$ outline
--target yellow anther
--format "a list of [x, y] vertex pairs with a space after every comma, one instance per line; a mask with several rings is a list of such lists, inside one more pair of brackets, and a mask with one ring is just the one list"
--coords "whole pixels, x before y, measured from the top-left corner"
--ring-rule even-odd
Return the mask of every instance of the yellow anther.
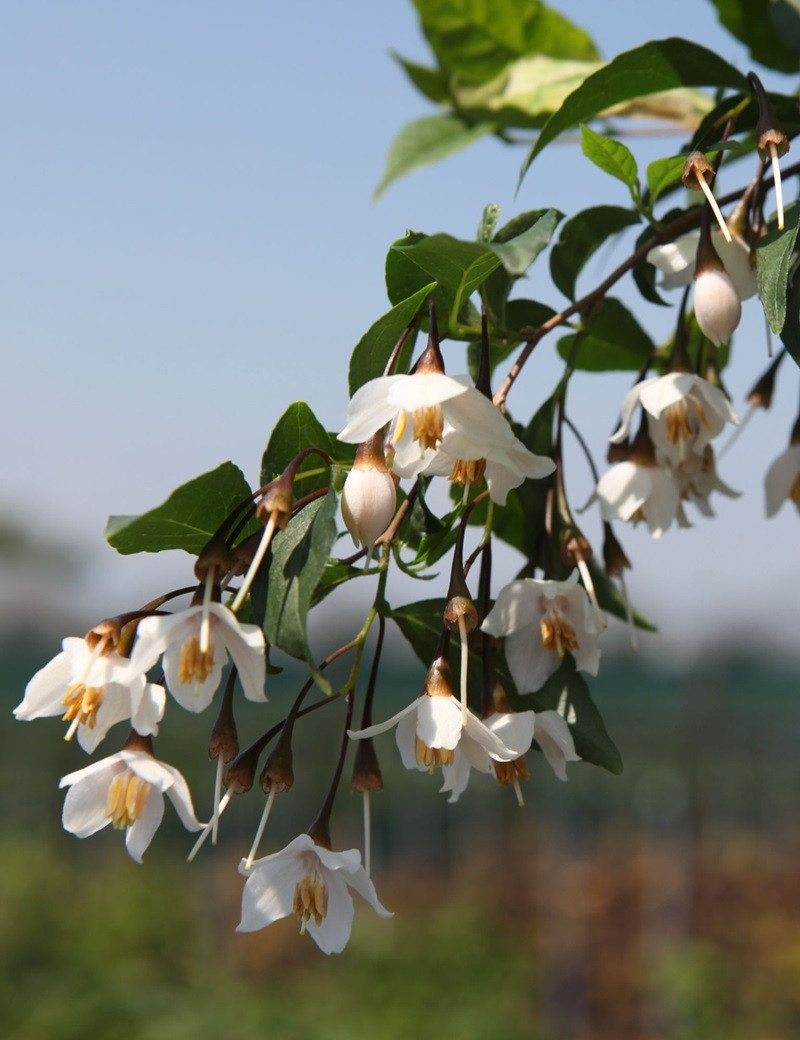
[[293, 903], [293, 909], [295, 916], [301, 921], [301, 931], [305, 930], [306, 923], [313, 917], [317, 927], [321, 924], [327, 913], [328, 905], [328, 893], [326, 885], [320, 877], [315, 873], [314, 877], [307, 875], [296, 884]]
[[141, 816], [147, 801], [149, 790], [151, 785], [129, 769], [115, 776], [109, 787], [106, 802], [106, 814], [116, 829], [125, 829]]
[[473, 460], [464, 460], [458, 459], [453, 466], [452, 470], [449, 477], [451, 481], [460, 485], [478, 485], [483, 481], [486, 468], [486, 460], [482, 458]]
[[452, 765], [454, 758], [454, 751], [451, 749], [439, 748], [431, 748], [422, 741], [419, 737], [415, 737], [415, 756], [418, 763], [429, 768]]
[[61, 703], [67, 708], [63, 717], [64, 721], [77, 720], [77, 724], [87, 725], [89, 729], [94, 729], [97, 713], [103, 701], [104, 687], [88, 687], [81, 683], [75, 683], [69, 687]]
[[203, 683], [208, 677], [212, 670], [214, 659], [213, 645], [209, 646], [208, 651], [201, 652], [197, 638], [193, 637], [184, 642], [181, 648], [178, 673], [179, 683], [186, 684], [192, 682]]
[[543, 646], [550, 651], [555, 650], [562, 658], [565, 652], [579, 650], [579, 644], [574, 629], [557, 608], [552, 608], [545, 613], [540, 624]]
[[435, 449], [442, 437], [443, 431], [443, 415], [441, 406], [435, 405], [430, 407], [418, 408], [413, 413], [413, 439], [419, 442], [423, 450], [428, 448]]

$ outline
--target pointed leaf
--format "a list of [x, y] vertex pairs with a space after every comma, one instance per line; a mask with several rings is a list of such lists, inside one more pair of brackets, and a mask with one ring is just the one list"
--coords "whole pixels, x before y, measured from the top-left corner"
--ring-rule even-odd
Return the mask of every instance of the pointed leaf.
[[295, 658], [306, 662], [314, 675], [317, 685], [326, 693], [330, 692], [330, 683], [317, 669], [307, 641], [307, 617], [318, 582], [325, 569], [336, 534], [335, 514], [337, 503], [335, 492], [331, 489], [324, 497], [312, 502], [292, 517], [287, 527], [274, 538], [267, 594], [267, 606], [264, 630], [270, 644]]
[[630, 312], [618, 299], [606, 297], [598, 309], [585, 312], [582, 318], [583, 329], [577, 333], [559, 340], [557, 349], [560, 356], [571, 363], [572, 367], [586, 371], [639, 370], [653, 354], [655, 345]]
[[405, 58], [396, 52], [390, 51], [391, 56], [402, 67], [413, 84], [425, 97], [437, 104], [445, 102], [449, 96], [448, 80], [441, 70], [420, 65]]
[[[500, 264], [500, 260], [487, 245], [459, 240], [442, 233], [429, 236], [418, 233], [411, 233], [391, 246], [386, 261], [386, 282], [389, 298], [395, 304], [407, 298], [435, 280], [438, 284], [435, 294], [440, 328], [445, 335], [461, 339], [473, 332], [464, 330], [459, 320], [462, 309], [470, 296]], [[469, 314], [470, 321], [475, 320], [477, 315]]]
[[[371, 326], [356, 346], [351, 356], [349, 372], [349, 392], [351, 397], [360, 386], [372, 379], [383, 375], [387, 361], [403, 332], [414, 319], [437, 286], [435, 282], [431, 282], [398, 303]], [[406, 373], [413, 343], [413, 336], [408, 340], [394, 369], [396, 373]]]
[[565, 101], [559, 110], [548, 120], [525, 162], [520, 175], [521, 179], [538, 153], [564, 131], [591, 119], [615, 105], [658, 92], [686, 86], [728, 87], [738, 90], [748, 90], [747, 80], [738, 70], [711, 51], [685, 39], [674, 37], [650, 42], [619, 55], [602, 69], [590, 76]]
[[759, 295], [770, 327], [775, 334], [781, 334], [786, 318], [787, 296], [787, 285], [793, 261], [793, 254], [798, 232], [798, 220], [800, 216], [800, 203], [795, 202], [785, 210], [785, 228], [782, 232], [774, 228], [756, 243], [756, 269]]
[[603, 171], [620, 180], [631, 189], [636, 184], [638, 174], [636, 161], [630, 150], [622, 143], [604, 134], [598, 133], [586, 125], [580, 124], [582, 153]]
[[620, 207], [603, 205], [584, 210], [569, 220], [562, 226], [559, 239], [550, 254], [551, 275], [555, 284], [567, 296], [574, 301], [577, 278], [584, 266], [599, 247], [607, 242], [608, 238], [627, 227], [640, 222], [640, 218], [636, 211]]
[[428, 668], [435, 658], [444, 625], [443, 616], [447, 601], [442, 598], [406, 604], [399, 608], [391, 610], [387, 616], [394, 621], [423, 665]]
[[[533, 214], [521, 214], [516, 220], [499, 231], [493, 240], [488, 243], [490, 249], [499, 257], [506, 272], [515, 278], [521, 277], [549, 243], [555, 228], [563, 215], [555, 209], [549, 209], [541, 213], [537, 211]], [[536, 217], [533, 223], [525, 227], [528, 217]], [[520, 228], [519, 233], [513, 234], [512, 229]]]
[[391, 144], [384, 172], [380, 182], [374, 191], [373, 200], [377, 199], [392, 182], [409, 172], [449, 157], [496, 129], [496, 124], [487, 121], [471, 124], [455, 114], [450, 113], [423, 117], [408, 124], [402, 128]]
[[792, 13], [796, 21], [798, 13], [793, 4], [774, 0], [711, 0], [719, 14], [719, 20], [730, 32], [745, 44], [754, 60], [767, 67], [789, 73], [798, 71], [797, 49], [794, 53], [786, 47], [792, 47], [792, 40], [799, 41], [797, 23], [792, 34]]
[[225, 462], [216, 469], [200, 476], [179, 487], [161, 505], [138, 516], [111, 516], [108, 520], [104, 537], [121, 554], [181, 549], [193, 554], [199, 554], [210, 538], [234, 508], [250, 496], [251, 490], [240, 469], [231, 462]]
[[[304, 449], [314, 447], [320, 449], [335, 459], [344, 460], [344, 446], [330, 436], [305, 402], [299, 401], [290, 405], [275, 425], [262, 458], [261, 473], [262, 485], [281, 475], [290, 462]], [[327, 487], [330, 481], [329, 469], [323, 458], [315, 453], [307, 457], [300, 465], [295, 482], [296, 497]], [[323, 471], [307, 477], [302, 474], [319, 470]]]

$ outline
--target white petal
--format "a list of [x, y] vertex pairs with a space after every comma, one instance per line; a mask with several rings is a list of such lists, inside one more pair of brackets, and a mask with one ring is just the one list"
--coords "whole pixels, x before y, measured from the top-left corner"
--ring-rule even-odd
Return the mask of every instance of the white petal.
[[657, 267], [664, 275], [661, 284], [665, 290], [690, 284], [694, 274], [697, 250], [699, 242], [699, 231], [690, 231], [669, 243], [665, 243], [650, 250], [647, 255], [647, 261]]
[[416, 733], [420, 740], [430, 748], [451, 750], [455, 748], [461, 736], [462, 723], [461, 708], [455, 698], [440, 696], [423, 696], [420, 700], [417, 712]]
[[111, 821], [106, 812], [106, 805], [108, 790], [114, 776], [124, 771], [125, 766], [118, 760], [117, 756], [113, 756], [61, 779], [60, 786], [72, 785], [66, 795], [62, 812], [62, 822], [64, 829], [80, 838], [88, 837], [108, 825]]
[[264, 690], [266, 673], [265, 642], [264, 634], [261, 628], [255, 625], [240, 623], [232, 612], [226, 607], [220, 604], [212, 603], [210, 609], [214, 638], [219, 639], [229, 652], [237, 668], [239, 678], [246, 697], [253, 702], [263, 702], [267, 700]]
[[140, 691], [134, 691], [132, 697], [132, 706], [131, 723], [136, 732], [142, 735], [156, 735], [158, 731], [158, 725], [164, 714], [166, 702], [166, 691], [162, 686], [150, 683], [144, 683]]
[[293, 912], [294, 895], [296, 886], [307, 873], [304, 860], [304, 851], [310, 845], [313, 849], [313, 842], [308, 835], [300, 835], [281, 851], [255, 861], [248, 876], [242, 895], [242, 916], [236, 931], [244, 932], [255, 931], [289, 915]]
[[[122, 721], [129, 720], [131, 715], [131, 696], [129, 688], [113, 683], [105, 686], [103, 693], [103, 698], [97, 713], [94, 728], [83, 723], [78, 726], [77, 734], [79, 744], [87, 753], [91, 754], [105, 737], [112, 726]], [[140, 676], [140, 682], [145, 682]]]
[[511, 582], [501, 589], [491, 610], [482, 623], [481, 630], [498, 638], [528, 628], [533, 624], [538, 625], [543, 614], [534, 585], [530, 579], [520, 579]]
[[469, 376], [451, 377], [441, 373], [430, 372], [416, 375], [389, 377], [394, 379], [388, 389], [388, 398], [395, 411], [404, 410], [408, 412], [443, 404], [465, 393], [471, 387]]
[[579, 761], [581, 757], [576, 754], [572, 735], [566, 722], [558, 712], [552, 711], [537, 712], [534, 738], [542, 749], [546, 759], [559, 779], [567, 781], [566, 764], [572, 761]]
[[345, 878], [334, 872], [324, 871], [324, 881], [328, 890], [328, 904], [327, 913], [318, 926], [312, 917], [307, 923], [306, 930], [323, 952], [328, 954], [341, 952], [345, 947], [351, 934], [354, 911], [353, 902], [348, 890]]
[[509, 667], [517, 689], [520, 693], [535, 692], [541, 688], [549, 677], [558, 669], [561, 659], [555, 651], [548, 650], [543, 644], [539, 624], [512, 634], [506, 638], [505, 652]]
[[652, 491], [652, 481], [648, 467], [640, 466], [630, 461], [625, 461], [616, 464], [602, 476], [597, 486], [596, 493], [600, 503], [602, 519], [606, 521], [620, 520], [627, 521], [640, 509]]
[[389, 401], [389, 392], [395, 381], [409, 379], [403, 375], [374, 378], [358, 389], [349, 402], [347, 424], [337, 438], [344, 442], [358, 444], [372, 436], [392, 419], [398, 408]]
[[794, 445], [779, 455], [770, 466], [765, 477], [766, 505], [766, 515], [771, 518], [788, 498], [795, 481], [800, 473], [800, 445]]
[[348, 736], [352, 739], [359, 739], [371, 737], [387, 731], [394, 726], [398, 724], [400, 720], [411, 713], [415, 713], [418, 709], [419, 703], [423, 698], [417, 698], [395, 715], [381, 723], [376, 724], [361, 730], [348, 730]]
[[398, 722], [395, 733], [396, 743], [401, 756], [402, 763], [405, 768], [425, 772], [428, 768], [422, 763], [417, 761], [416, 754], [417, 726], [416, 710], [414, 713], [407, 713]]
[[[471, 764], [460, 747], [455, 750], [453, 763], [449, 766], [442, 766], [442, 773], [443, 783], [439, 793], [450, 793], [448, 803], [456, 803], [461, 795], [467, 787], [471, 768]], [[488, 756], [484, 751], [483, 755], [488, 763]]]
[[[208, 676], [202, 683], [192, 678], [187, 682], [182, 682], [180, 676], [180, 663], [183, 644], [184, 640], [179, 641], [171, 641], [164, 651], [163, 658], [163, 669], [167, 686], [174, 699], [185, 709], [194, 713], [200, 713], [209, 706], [220, 683], [223, 668], [227, 662], [227, 651], [220, 641], [212, 636], [213, 661]], [[192, 632], [186, 638], [199, 638], [199, 619]]]
[[487, 727], [500, 738], [505, 747], [512, 751], [514, 759], [519, 757], [529, 750], [533, 739], [538, 716], [532, 711], [512, 712], [495, 713], [486, 720]]
[[741, 302], [730, 277], [724, 270], [710, 269], [701, 272], [697, 277], [695, 283], [694, 304], [695, 316], [702, 332], [716, 346], [727, 343], [741, 320]]
[[147, 790], [142, 811], [139, 817], [127, 828], [125, 837], [126, 847], [131, 857], [137, 862], [141, 863], [143, 854], [150, 844], [163, 817], [164, 809], [163, 795], [154, 787], [150, 786]]

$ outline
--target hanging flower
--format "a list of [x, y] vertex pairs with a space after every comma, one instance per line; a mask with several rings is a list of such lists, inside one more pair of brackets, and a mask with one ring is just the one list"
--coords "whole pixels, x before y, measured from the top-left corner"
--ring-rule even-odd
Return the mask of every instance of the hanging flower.
[[146, 682], [143, 668], [138, 668], [114, 649], [114, 642], [109, 633], [99, 634], [93, 629], [86, 638], [69, 637], [63, 640], [61, 652], [34, 675], [27, 685], [23, 700], [14, 710], [15, 718], [24, 721], [60, 715], [70, 724], [66, 737], [70, 739], [76, 732], [81, 748], [92, 753], [115, 723], [127, 721], [142, 735], [156, 734], [165, 708], [165, 693], [162, 687]]
[[379, 901], [373, 884], [363, 868], [359, 851], [355, 849], [336, 852], [315, 843], [308, 834], [301, 834], [281, 851], [255, 861], [249, 871], [239, 870], [247, 876], [243, 892], [241, 921], [237, 928], [241, 933], [258, 930], [294, 913], [301, 923], [301, 933], [307, 932], [325, 954], [342, 952], [348, 941], [351, 933], [354, 910], [350, 889], [355, 890], [383, 919], [394, 916]]
[[541, 580], [527, 578], [513, 581], [501, 590], [493, 607], [481, 626], [483, 631], [495, 637], [506, 637], [505, 650], [511, 674], [520, 693], [536, 692], [558, 668], [565, 653], [571, 652], [578, 669], [597, 675], [600, 652], [596, 645], [599, 632], [596, 616], [585, 590], [578, 582], [579, 573], [577, 567], [565, 581]]
[[702, 455], [707, 444], [722, 431], [726, 423], [738, 424], [739, 419], [722, 390], [699, 376], [688, 372], [674, 372], [658, 377], [654, 377], [640, 381], [627, 393], [622, 406], [622, 423], [610, 439], [612, 443], [621, 443], [628, 439], [631, 419], [637, 405], [641, 404], [648, 417], [648, 429], [654, 444], [672, 464], [678, 464], [690, 451]]
[[[700, 234], [700, 230], [693, 230], [668, 243], [652, 248], [647, 255], [647, 261], [657, 267], [662, 273], [661, 287], [666, 290], [690, 285], [694, 277]], [[755, 270], [751, 262], [750, 248], [742, 238], [734, 234], [731, 243], [727, 243], [719, 230], [711, 232], [714, 248], [734, 286], [740, 302], [757, 294], [757, 282]]]
[[695, 316], [702, 332], [717, 347], [729, 341], [741, 318], [741, 301], [731, 278], [720, 262], [719, 266], [708, 266], [695, 270], [695, 281], [694, 304]]
[[510, 760], [500, 760], [489, 755], [481, 745], [462, 739], [455, 751], [453, 763], [443, 768], [443, 781], [442, 792], [450, 792], [449, 802], [456, 802], [467, 786], [471, 768], [487, 774], [494, 772], [499, 786], [518, 786], [520, 780], [530, 779], [524, 755], [535, 739], [559, 779], [566, 781], [566, 763], [581, 760], [575, 751], [573, 738], [565, 720], [555, 711], [534, 712], [528, 711], [518, 713], [505, 711], [494, 713], [484, 720], [488, 729], [500, 738], [506, 746], [520, 748], [518, 758]]
[[[240, 623], [232, 612], [220, 603], [194, 606], [173, 615], [150, 616], [140, 621], [131, 661], [135, 670], [148, 671], [163, 653], [163, 666], [168, 689], [181, 706], [192, 712], [201, 712], [209, 705], [218, 687], [229, 653], [235, 663], [245, 695], [251, 701], [265, 702], [265, 644], [263, 632], [259, 626]], [[207, 623], [207, 647], [203, 647], [203, 623]]]
[[789, 500], [793, 501], [800, 512], [800, 443], [794, 443], [777, 457], [767, 471], [765, 480], [766, 502], [766, 512], [768, 518], [774, 516], [785, 501]]
[[730, 498], [740, 497], [740, 493], [729, 487], [718, 475], [716, 469], [713, 447], [709, 443], [701, 455], [693, 452], [679, 465], [673, 471], [681, 490], [681, 497], [694, 503], [703, 515], [711, 517], [715, 515], [709, 500], [712, 492], [717, 491]]
[[659, 538], [668, 529], [679, 514], [681, 493], [677, 482], [670, 468], [631, 460], [616, 464], [602, 476], [596, 488], [595, 497], [599, 500], [603, 520], [609, 522], [615, 520], [636, 522], [645, 520], [652, 537]]
[[388, 720], [361, 730], [349, 730], [348, 734], [353, 740], [371, 737], [397, 726], [396, 741], [405, 768], [426, 771], [434, 767], [452, 765], [456, 746], [463, 746], [469, 756], [479, 747], [491, 757], [500, 760], [509, 760], [517, 757], [530, 747], [530, 735], [525, 744], [525, 727], [530, 726], [532, 732], [533, 720], [520, 722], [520, 728], [510, 738], [521, 741], [525, 747], [509, 746], [471, 711], [464, 712], [461, 703], [452, 693], [449, 667], [443, 658], [438, 658], [429, 670], [423, 694]]
[[184, 778], [177, 769], [156, 759], [140, 744], [123, 750], [62, 778], [59, 787], [69, 787], [64, 803], [62, 821], [65, 829], [81, 838], [87, 837], [112, 824], [116, 829], [125, 830], [126, 849], [136, 862], [140, 862], [163, 817], [165, 793], [173, 804], [184, 826], [191, 831], [201, 830], [203, 826], [196, 818], [189, 789]]

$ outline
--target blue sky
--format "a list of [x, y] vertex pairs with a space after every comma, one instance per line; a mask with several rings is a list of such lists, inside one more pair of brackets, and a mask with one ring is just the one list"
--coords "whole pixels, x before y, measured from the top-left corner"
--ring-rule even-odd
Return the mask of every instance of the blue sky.
[[[178, 484], [230, 457], [255, 481], [268, 431], [289, 402], [303, 398], [334, 429], [345, 421], [347, 358], [364, 330], [387, 308], [382, 275], [386, 248], [408, 228], [471, 237], [486, 202], [500, 203], [505, 219], [524, 209], [554, 205], [569, 212], [594, 202], [626, 204], [622, 186], [596, 172], [573, 145], [553, 146], [531, 170], [517, 199], [514, 194], [521, 155], [490, 141], [394, 184], [377, 204], [370, 202], [390, 141], [403, 123], [430, 110], [388, 55], [389, 48], [423, 62], [428, 53], [409, 0], [275, 3], [144, 0], [135, 4], [33, 0], [5, 6], [0, 16], [0, 116], [4, 140], [0, 179], [4, 205], [0, 329], [8, 382], [0, 429], [5, 450], [0, 508], [43, 534], [88, 545], [91, 564], [82, 591], [88, 610], [111, 612], [182, 577], [184, 562], [120, 559], [101, 542], [107, 513], [137, 513], [159, 502]], [[800, 564], [781, 548], [796, 537], [797, 516], [787, 508], [768, 525], [763, 518], [762, 473], [789, 436], [797, 383], [788, 363], [776, 411], [751, 425], [721, 472], [745, 497], [720, 503], [720, 517], [652, 543], [644, 531], [619, 532], [636, 568], [629, 582], [640, 602], [663, 625], [666, 645], [742, 626], [757, 633], [793, 635]], [[711, 4], [688, 0], [659, 5], [573, 0], [562, 9], [589, 30], [607, 58], [650, 37], [686, 35], [748, 69], [743, 49], [717, 27]], [[591, 437], [603, 437], [614, 423], [628, 376], [576, 387], [573, 402]], [[729, 383], [736, 407], [766, 362], [762, 320], [753, 302], [748, 306]], [[554, 347], [545, 345], [517, 392], [521, 411], [549, 391], [555, 377]], [[656, 336], [665, 333], [673, 318], [650, 307], [639, 315]], [[678, 147], [676, 139], [634, 145], [643, 162]], [[588, 477], [576, 460], [572, 488], [576, 504], [589, 493]], [[616, 256], [602, 249], [599, 263]]]

